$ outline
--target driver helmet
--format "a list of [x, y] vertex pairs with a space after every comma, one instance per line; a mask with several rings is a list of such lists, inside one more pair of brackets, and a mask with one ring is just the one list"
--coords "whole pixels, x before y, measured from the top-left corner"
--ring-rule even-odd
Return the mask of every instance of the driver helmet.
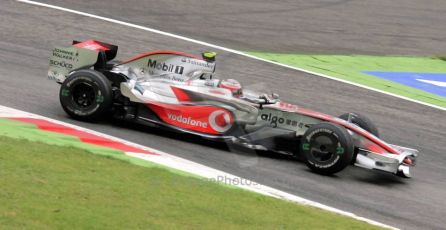
[[219, 86], [221, 88], [229, 89], [232, 93], [233, 95], [238, 97], [242, 95], [242, 87], [240, 83], [237, 80], [233, 79], [226, 79], [220, 81]]

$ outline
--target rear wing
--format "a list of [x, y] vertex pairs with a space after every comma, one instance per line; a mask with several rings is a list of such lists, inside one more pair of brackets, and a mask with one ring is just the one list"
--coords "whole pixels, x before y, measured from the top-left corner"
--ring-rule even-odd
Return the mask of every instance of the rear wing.
[[89, 40], [83, 42], [73, 41], [73, 45], [69, 47], [55, 47], [52, 52], [49, 58], [49, 63], [48, 78], [61, 84], [71, 72], [76, 70], [93, 67], [96, 69], [101, 69], [105, 68], [106, 62], [111, 60], [116, 57], [118, 47], [113, 45], [93, 40]]
[[88, 40], [83, 42], [77, 41], [73, 41], [72, 45], [76, 47], [81, 48], [98, 51], [99, 52], [103, 52], [105, 55], [106, 61], [109, 61], [115, 58], [117, 54], [118, 46], [117, 46], [102, 42], [93, 40]]

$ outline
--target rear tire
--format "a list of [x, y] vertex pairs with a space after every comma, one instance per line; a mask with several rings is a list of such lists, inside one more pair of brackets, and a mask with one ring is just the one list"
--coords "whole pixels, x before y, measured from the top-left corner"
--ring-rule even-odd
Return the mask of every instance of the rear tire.
[[354, 145], [351, 137], [345, 128], [333, 123], [327, 123], [323, 122], [312, 126], [306, 131], [301, 140], [301, 144], [300, 148], [303, 156], [304, 156], [306, 164], [310, 169], [319, 174], [326, 175], [330, 175], [339, 172], [349, 165], [352, 160], [354, 153]]
[[356, 113], [345, 113], [338, 117], [344, 120], [348, 121], [349, 115], [349, 114], [353, 115], [351, 117], [351, 122], [355, 124], [365, 130], [371, 133], [377, 137], [379, 137], [379, 133], [378, 129], [371, 120], [367, 117], [363, 115]]
[[110, 110], [113, 101], [111, 84], [108, 80], [102, 73], [92, 70], [80, 70], [70, 74], [61, 86], [59, 96], [62, 107], [66, 113], [75, 119], [85, 121], [94, 121], [98, 119]]

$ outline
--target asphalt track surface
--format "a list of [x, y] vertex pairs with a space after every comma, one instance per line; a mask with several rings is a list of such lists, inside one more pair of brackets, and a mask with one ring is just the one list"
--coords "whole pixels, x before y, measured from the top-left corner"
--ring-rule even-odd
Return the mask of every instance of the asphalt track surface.
[[[353, 86], [303, 73], [229, 53], [219, 51], [217, 71], [222, 78], [234, 78], [249, 86], [261, 82], [274, 91], [279, 92], [284, 100], [327, 113], [336, 115], [348, 111], [354, 111], [366, 114], [375, 121], [382, 134], [382, 138], [390, 143], [417, 148], [421, 153], [413, 178], [408, 180], [389, 175], [351, 167], [333, 177], [318, 176], [309, 171], [304, 164], [284, 157], [259, 156], [254, 153], [242, 153], [227, 151], [223, 145], [201, 140], [197, 138], [106, 121], [95, 124], [81, 123], [68, 118], [59, 105], [58, 96], [59, 85], [46, 79], [48, 57], [53, 46], [62, 46], [70, 44], [71, 40], [96, 39], [119, 45], [118, 59], [124, 60], [144, 51], [159, 49], [172, 49], [196, 54], [208, 48], [191, 43], [90, 18], [7, 0], [0, 2], [0, 104], [86, 127], [148, 146], [234, 174], [291, 193], [394, 226], [406, 229], [440, 229], [446, 227], [446, 209], [444, 199], [446, 195], [446, 112]], [[446, 3], [439, 1], [356, 1], [284, 1], [279, 4], [271, 1], [152, 1], [130, 0], [123, 4], [119, 1], [84, 1], [62, 2], [53, 0], [44, 2], [126, 21], [238, 49], [296, 52], [409, 54], [430, 54], [446, 52], [444, 24], [446, 20]]]

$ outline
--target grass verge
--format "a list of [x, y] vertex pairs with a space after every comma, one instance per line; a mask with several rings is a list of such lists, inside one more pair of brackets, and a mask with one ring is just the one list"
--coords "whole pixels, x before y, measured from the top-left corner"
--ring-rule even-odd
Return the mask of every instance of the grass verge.
[[177, 174], [162, 168], [133, 165], [121, 160], [108, 156], [95, 155], [77, 148], [57, 146], [0, 136], [0, 226], [4, 229], [145, 229], [260, 229], [375, 229], [375, 227], [362, 222], [317, 209], [300, 205], [221, 185], [201, 179]]
[[404, 57], [382, 56], [350, 55], [309, 55], [289, 54], [254, 52], [246, 52], [252, 55], [269, 60], [323, 74], [355, 83], [367, 86], [420, 101], [428, 103], [446, 108], [446, 98], [394, 82], [365, 74], [361, 71], [378, 71], [401, 72], [416, 72], [439, 73], [446, 73], [446, 64], [441, 58], [421, 57]]

